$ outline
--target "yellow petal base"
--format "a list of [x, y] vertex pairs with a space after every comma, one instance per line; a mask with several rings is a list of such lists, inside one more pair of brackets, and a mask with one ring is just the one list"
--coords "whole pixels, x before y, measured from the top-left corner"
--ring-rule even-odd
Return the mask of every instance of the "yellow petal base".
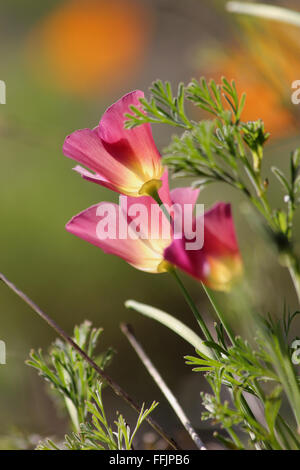
[[155, 198], [159, 189], [161, 188], [162, 184], [162, 180], [158, 179], [152, 179], [143, 184], [139, 191], [139, 195], [144, 196], [150, 196]]
[[221, 258], [217, 260], [215, 259], [209, 259], [210, 271], [210, 275], [206, 278], [205, 284], [212, 289], [227, 292], [231, 290], [232, 286], [241, 276], [243, 272], [243, 268], [241, 259], [239, 255], [235, 255], [237, 256]]
[[168, 261], [164, 260], [158, 265], [157, 270], [157, 272], [160, 273], [168, 272], [175, 268], [171, 265]]

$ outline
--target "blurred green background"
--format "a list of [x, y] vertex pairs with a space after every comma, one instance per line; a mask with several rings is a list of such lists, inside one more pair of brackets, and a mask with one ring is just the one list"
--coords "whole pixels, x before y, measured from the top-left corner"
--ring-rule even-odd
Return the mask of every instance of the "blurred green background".
[[[40, 2], [26, 0], [0, 0], [0, 79], [5, 81], [7, 89], [7, 105], [0, 105], [1, 168], [0, 174], [0, 271], [21, 288], [66, 330], [71, 333], [74, 324], [90, 319], [95, 325], [104, 327], [103, 348], [112, 345], [118, 351], [109, 373], [140, 402], [156, 399], [162, 403], [154, 416], [172, 433], [177, 435], [179, 426], [176, 419], [119, 330], [119, 322], [126, 321], [133, 323], [141, 341], [196, 425], [207, 428], [208, 424], [200, 422], [200, 391], [208, 387], [184, 364], [183, 355], [193, 352], [189, 346], [162, 327], [125, 309], [124, 300], [131, 298], [165, 309], [193, 327], [195, 323], [172, 279], [165, 275], [150, 275], [135, 270], [120, 259], [108, 255], [65, 232], [64, 225], [74, 214], [102, 200], [117, 200], [117, 195], [81, 179], [72, 169], [73, 163], [62, 155], [62, 145], [66, 135], [79, 128], [96, 126], [105, 108], [126, 92], [138, 88], [146, 91], [155, 78], [171, 81], [174, 86], [180, 81], [188, 82], [191, 77], [207, 76], [235, 78], [239, 89], [249, 93], [245, 119], [264, 118], [273, 135], [266, 154], [266, 167], [274, 163], [285, 170], [290, 151], [300, 144], [298, 135], [299, 113], [297, 107], [290, 104], [291, 82], [300, 78], [299, 52], [300, 40], [293, 28], [268, 22], [233, 18], [224, 12], [225, 1], [175, 0], [47, 0]], [[40, 378], [24, 363], [31, 348], [47, 348], [56, 335], [4, 286], [0, 284], [0, 338], [7, 344], [7, 365], [0, 367], [0, 412], [2, 437], [16, 432], [21, 435], [62, 436], [67, 429], [67, 421], [54, 407]], [[212, 186], [201, 193], [201, 201], [208, 206], [217, 200], [232, 201], [238, 235], [245, 263], [250, 294], [255, 305], [264, 313], [280, 314], [285, 299], [292, 310], [297, 304], [287, 272], [279, 267], [271, 249], [252, 228], [241, 209], [243, 202], [236, 193], [223, 186]], [[190, 279], [185, 280], [201, 310], [213, 320], [213, 315], [199, 285]], [[153, 128], [154, 135], [159, 149], [168, 144], [172, 129]], [[133, 412], [106, 392], [105, 398], [111, 409], [116, 405], [130, 418]], [[271, 194], [274, 204], [283, 205], [282, 195], [276, 188]], [[219, 294], [221, 304], [230, 312], [230, 297]], [[177, 180], [171, 184], [185, 185], [190, 182]], [[202, 117], [193, 111], [195, 119]]]

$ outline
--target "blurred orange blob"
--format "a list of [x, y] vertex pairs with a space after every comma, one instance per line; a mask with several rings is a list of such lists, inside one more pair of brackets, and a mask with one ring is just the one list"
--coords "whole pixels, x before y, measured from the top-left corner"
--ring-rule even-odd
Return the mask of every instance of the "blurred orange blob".
[[298, 132], [299, 124], [299, 108], [291, 103], [291, 83], [300, 78], [300, 65], [299, 58], [300, 50], [299, 29], [293, 26], [269, 21], [242, 17], [237, 20], [239, 24], [238, 35], [238, 46], [227, 45], [223, 50], [215, 51], [218, 57], [214, 56], [214, 62], [210, 59], [206, 77], [212, 77], [220, 83], [220, 77], [225, 76], [228, 80], [235, 79], [239, 93], [246, 92], [246, 103], [241, 119], [245, 121], [261, 118], [265, 123], [266, 130], [271, 132], [273, 137], [284, 137]]
[[242, 114], [242, 121], [251, 121], [260, 119], [264, 120], [266, 131], [270, 132], [272, 136], [279, 137], [283, 137], [288, 136], [297, 131], [297, 123], [294, 115], [290, 111], [289, 106], [285, 106], [278, 98], [278, 95], [274, 89], [258, 81], [250, 83], [240, 81], [239, 86], [240, 93], [246, 90], [247, 95], [245, 107]]
[[[287, 136], [296, 131], [296, 119], [292, 112], [290, 103], [285, 103], [282, 95], [272, 82], [263, 80], [257, 73], [257, 69], [253, 67], [249, 67], [249, 58], [246, 54], [232, 54], [231, 58], [224, 62], [218, 63], [221, 73], [215, 73], [214, 77], [219, 84], [221, 76], [225, 76], [229, 80], [235, 80], [239, 95], [246, 91], [246, 103], [241, 117], [243, 121], [252, 121], [260, 119], [264, 121], [266, 130], [272, 134], [272, 136], [281, 137]], [[286, 84], [287, 88], [286, 92], [290, 92], [290, 85]]]
[[27, 52], [31, 66], [38, 77], [47, 82], [51, 81], [55, 87], [73, 93], [88, 94], [110, 90], [114, 86], [119, 85], [124, 78], [128, 78], [142, 62], [149, 39], [150, 34], [151, 16], [145, 6], [139, 0], [69, 0], [60, 5], [37, 25], [30, 34], [27, 46]]

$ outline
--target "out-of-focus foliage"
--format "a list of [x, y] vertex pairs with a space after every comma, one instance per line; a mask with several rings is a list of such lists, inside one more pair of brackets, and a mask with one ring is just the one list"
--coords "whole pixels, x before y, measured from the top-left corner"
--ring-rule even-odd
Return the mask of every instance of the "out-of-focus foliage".
[[[223, 75], [237, 82], [239, 91], [247, 90], [247, 101], [242, 117], [243, 121], [262, 119], [273, 136], [279, 138], [297, 134], [299, 115], [299, 109], [291, 103], [291, 84], [298, 78], [300, 71], [298, 58], [300, 49], [299, 36], [299, 29], [295, 26], [266, 19], [249, 17], [245, 15], [231, 15], [233, 35], [225, 45], [216, 42], [206, 49], [199, 51], [200, 62], [205, 56], [206, 68], [205, 75], [218, 81]], [[293, 2], [284, 2], [285, 7], [297, 8], [299, 6]]]
[[[145, 419], [159, 404], [154, 401], [149, 409], [145, 409], [143, 405], [133, 432], [120, 413], [115, 424], [115, 430], [109, 425], [104, 408], [102, 396], [102, 384], [98, 380], [97, 373], [69, 344], [58, 339], [45, 359], [40, 351], [36, 353], [32, 351], [27, 364], [37, 369], [39, 373], [64, 400], [72, 422], [74, 430], [72, 434], [65, 436], [64, 449], [71, 450], [132, 450], [133, 440], [138, 430]], [[93, 358], [103, 370], [111, 360], [112, 353], [110, 349], [101, 354], [98, 359], [94, 357], [101, 329], [92, 329], [90, 322], [86, 322], [74, 329], [74, 340], [79, 347], [88, 354], [89, 358]], [[49, 439], [38, 445], [37, 450], [57, 450], [61, 448]]]
[[[222, 325], [217, 326], [217, 342], [205, 343], [215, 351], [215, 359], [208, 358], [199, 353], [199, 357], [190, 356], [186, 358], [188, 364], [192, 365], [195, 371], [206, 373], [206, 377], [214, 394], [202, 393], [203, 404], [206, 410], [202, 415], [202, 420], [210, 419], [217, 423], [229, 433], [230, 441], [224, 440], [221, 435], [221, 441], [230, 448], [241, 448], [245, 447], [236, 434], [235, 430], [238, 425], [247, 434], [250, 447], [264, 449], [300, 449], [300, 442], [295, 428], [291, 428], [279, 413], [281, 407], [284, 390], [288, 397], [292, 412], [295, 413], [296, 421], [299, 420], [299, 388], [300, 378], [292, 361], [292, 350], [289, 345], [288, 335], [293, 321], [299, 312], [291, 314], [284, 312], [283, 321], [274, 322], [271, 317], [267, 320], [263, 319], [259, 320], [260, 327], [256, 339], [256, 345], [251, 344], [239, 337], [235, 338], [234, 344], [228, 348]], [[243, 399], [243, 391], [252, 394], [263, 403], [265, 424], [259, 423]], [[231, 389], [231, 402], [222, 398], [222, 384]], [[266, 394], [264, 390], [266, 382], [271, 385]]]

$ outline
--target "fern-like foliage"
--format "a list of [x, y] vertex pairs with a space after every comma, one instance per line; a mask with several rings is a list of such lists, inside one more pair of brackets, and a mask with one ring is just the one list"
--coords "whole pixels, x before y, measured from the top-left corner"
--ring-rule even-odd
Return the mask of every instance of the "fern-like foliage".
[[[62, 444], [56, 444], [53, 440], [48, 439], [40, 443], [36, 449], [40, 450], [133, 450], [133, 441], [139, 428], [147, 417], [156, 407], [159, 403], [155, 402], [146, 410], [143, 404], [133, 431], [129, 426], [122, 415], [117, 412], [117, 419], [113, 425], [109, 424], [103, 403], [102, 390], [105, 383], [99, 381], [95, 370], [66, 342], [57, 340], [50, 350], [48, 355], [44, 357], [41, 350], [37, 352], [31, 351], [30, 358], [27, 362], [29, 366], [34, 367], [45, 380], [49, 383], [51, 387], [62, 399], [71, 419], [74, 431], [66, 436]], [[74, 329], [74, 341], [103, 369], [109, 365], [114, 351], [110, 348], [100, 354], [96, 355], [96, 350], [99, 338], [103, 330], [92, 328], [91, 323], [87, 321]]]

